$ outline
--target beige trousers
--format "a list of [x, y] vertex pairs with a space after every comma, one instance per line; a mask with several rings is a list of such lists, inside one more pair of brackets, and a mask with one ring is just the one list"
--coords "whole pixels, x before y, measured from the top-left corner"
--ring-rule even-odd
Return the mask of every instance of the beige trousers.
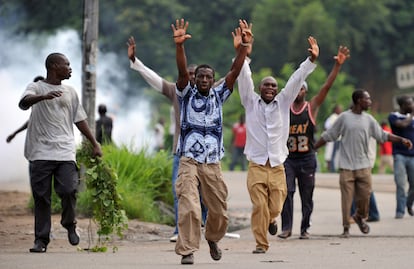
[[285, 171], [283, 164], [275, 167], [271, 167], [268, 161], [265, 166], [250, 162], [249, 165], [247, 179], [247, 186], [250, 196], [251, 201], [253, 205], [251, 219], [251, 228], [256, 241], [256, 248], [261, 248], [267, 250], [269, 247], [269, 243], [267, 237], [267, 233], [269, 225], [279, 215], [283, 208], [283, 206], [287, 193], [287, 189]]
[[341, 202], [342, 210], [343, 228], [350, 228], [349, 217], [350, 213], [353, 199], [355, 198], [356, 211], [354, 213], [362, 218], [368, 218], [369, 198], [371, 193], [372, 187], [371, 168], [363, 168], [365, 169], [354, 170], [350, 170], [340, 169], [340, 180]]
[[175, 252], [179, 255], [187, 255], [192, 253], [199, 249], [201, 234], [201, 216], [200, 193], [201, 193], [203, 204], [208, 208], [208, 212], [205, 227], [205, 238], [210, 241], [217, 242], [224, 237], [228, 226], [227, 205], [226, 199], [228, 194], [227, 187], [223, 179], [220, 163], [211, 164], [199, 163], [193, 159], [186, 157], [181, 157], [179, 167], [177, 180], [175, 185], [178, 201], [178, 237], [175, 248]]

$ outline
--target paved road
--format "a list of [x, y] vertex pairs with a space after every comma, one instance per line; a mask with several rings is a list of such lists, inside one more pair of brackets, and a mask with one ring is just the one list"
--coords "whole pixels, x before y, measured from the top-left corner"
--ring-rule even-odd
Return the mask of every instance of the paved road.
[[[395, 205], [394, 188], [392, 176], [374, 176], [374, 187], [382, 221], [370, 224], [372, 232], [368, 235], [362, 235], [355, 224], [351, 228], [351, 238], [343, 239], [338, 236], [342, 231], [340, 207], [340, 194], [338, 188], [338, 174], [317, 174], [317, 185], [314, 196], [315, 205], [310, 232], [312, 238], [308, 240], [299, 240], [300, 222], [300, 204], [297, 195], [295, 202], [294, 229], [292, 237], [286, 240], [282, 240], [275, 236], [270, 239], [271, 245], [269, 251], [265, 254], [252, 255], [255, 243], [249, 227], [234, 232], [240, 235], [240, 239], [224, 238], [219, 244], [223, 251], [223, 259], [217, 262], [213, 261], [209, 256], [207, 244], [203, 239], [199, 251], [195, 253], [195, 261], [194, 268], [252, 268], [256, 269], [267, 268], [376, 268], [414, 268], [412, 258], [414, 254], [414, 217], [407, 216], [399, 220], [394, 219], [394, 211]], [[112, 268], [126, 269], [133, 268], [183, 268], [180, 264], [180, 257], [174, 253], [174, 245], [166, 239], [153, 241], [139, 242], [122, 242], [117, 253], [95, 253], [79, 252], [71, 248], [53, 248], [52, 244], [46, 254], [29, 254], [26, 249], [8, 249], [0, 253], [0, 268], [40, 268], [44, 269], [55, 268], [67, 269], [82, 268]], [[228, 203], [230, 214], [249, 217], [251, 206], [245, 183], [245, 172], [226, 172], [225, 176], [229, 191], [229, 199]], [[1, 183], [0, 189], [4, 189]]]

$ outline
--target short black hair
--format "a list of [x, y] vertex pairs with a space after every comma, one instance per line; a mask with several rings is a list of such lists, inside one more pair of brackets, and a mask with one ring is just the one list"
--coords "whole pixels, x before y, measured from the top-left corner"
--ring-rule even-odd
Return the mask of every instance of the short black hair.
[[106, 105], [102, 104], [101, 103], [98, 107], [98, 110], [99, 114], [105, 114], [107, 111]]
[[53, 66], [52, 65], [58, 62], [63, 55], [64, 58], [64, 54], [55, 52], [48, 55], [45, 61], [46, 70], [47, 69], [49, 69]]
[[197, 67], [195, 70], [195, 75], [197, 75], [199, 69], [203, 68], [206, 69], [211, 69], [213, 72], [213, 79], [215, 75], [215, 71], [210, 65], [206, 64], [202, 64], [198, 66]]
[[352, 95], [352, 98], [353, 104], [357, 104], [357, 102], [359, 99], [364, 97], [364, 94], [365, 90], [363, 89], [358, 89], [354, 91]]

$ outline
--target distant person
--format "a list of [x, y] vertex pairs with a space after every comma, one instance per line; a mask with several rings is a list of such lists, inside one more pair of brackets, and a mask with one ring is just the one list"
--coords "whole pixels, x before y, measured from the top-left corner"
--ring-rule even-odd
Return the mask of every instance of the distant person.
[[73, 87], [61, 83], [62, 80], [69, 79], [72, 71], [69, 61], [66, 56], [60, 53], [52, 53], [47, 56], [45, 63], [47, 71], [46, 79], [28, 85], [19, 103], [19, 107], [24, 110], [32, 108], [30, 119], [28, 125], [24, 154], [29, 162], [29, 170], [31, 187], [34, 200], [34, 215], [35, 219], [34, 226], [34, 245], [29, 252], [45, 253], [50, 240], [51, 218], [51, 188], [54, 187], [55, 191], [60, 198], [62, 208], [61, 225], [67, 229], [69, 242], [73, 245], [78, 245], [79, 237], [76, 231], [76, 224], [75, 213], [77, 188], [79, 183], [78, 171], [76, 163], [76, 148], [73, 127], [74, 123], [78, 129], [93, 144], [93, 154], [100, 157], [102, 153], [100, 146], [88, 126], [86, 114]]
[[190, 78], [187, 68], [187, 61], [184, 44], [192, 36], [186, 32], [189, 24], [182, 19], [171, 25], [175, 46], [178, 75], [176, 86], [176, 93], [180, 104], [181, 118], [180, 136], [177, 148], [177, 153], [180, 157], [179, 171], [176, 186], [176, 190], [178, 198], [178, 227], [179, 231], [175, 249], [176, 254], [181, 255], [181, 264], [194, 264], [194, 258], [193, 253], [199, 249], [201, 235], [200, 192], [204, 204], [208, 209], [204, 236], [209, 246], [211, 258], [216, 261], [221, 259], [222, 253], [217, 243], [224, 237], [228, 226], [227, 203], [227, 187], [223, 178], [220, 162], [224, 155], [223, 136], [223, 105], [232, 93], [234, 84], [240, 72], [247, 53], [247, 48], [253, 40], [251, 29], [247, 27], [247, 22], [240, 20], [239, 26], [245, 25], [247, 29], [243, 29], [241, 44], [229, 71], [225, 77], [224, 81], [214, 88], [215, 72], [211, 66], [205, 64], [199, 65], [195, 71], [195, 85], [191, 85]]
[[[393, 172], [393, 162], [392, 147], [392, 143], [388, 141], [381, 144], [380, 145], [380, 161], [378, 169], [378, 174], [382, 174], [386, 173], [386, 168], [391, 169], [389, 170]], [[391, 133], [392, 131], [388, 124], [386, 120], [382, 120], [384, 121], [381, 121], [381, 127], [382, 127], [384, 131], [389, 132]]]
[[157, 151], [157, 152], [164, 149], [165, 131], [164, 123], [164, 119], [162, 118], [160, 118], [156, 124], [154, 128], [155, 136], [155, 151]]
[[[397, 144], [393, 144], [392, 153], [393, 151], [394, 165], [394, 179], [396, 186], [396, 211], [395, 218], [400, 219], [404, 217], [406, 208], [409, 216], [414, 216], [413, 206], [414, 198], [414, 148], [408, 148], [408, 149]], [[412, 97], [405, 95], [398, 98], [397, 100], [399, 107], [399, 111], [390, 113], [388, 118], [393, 134], [406, 137], [411, 140], [414, 140], [414, 122], [413, 105], [414, 105]], [[406, 192], [407, 180], [408, 182], [408, 191]]]
[[408, 148], [412, 149], [412, 142], [406, 138], [388, 133], [383, 130], [373, 116], [366, 112], [372, 104], [369, 93], [364, 90], [355, 90], [352, 95], [352, 99], [353, 103], [352, 108], [340, 114], [332, 127], [322, 133], [321, 137], [315, 144], [315, 150], [324, 145], [329, 141], [335, 141], [341, 135], [341, 146], [339, 152], [339, 179], [341, 195], [342, 218], [343, 232], [340, 237], [348, 238], [350, 235], [349, 231], [350, 227], [349, 216], [353, 199], [355, 199], [356, 207], [356, 212], [352, 217], [362, 233], [367, 234], [371, 230], [365, 220], [368, 216], [369, 199], [372, 189], [372, 178], [371, 174], [372, 166], [369, 156], [369, 148], [370, 138], [373, 137], [377, 142], [382, 143], [386, 141], [390, 141], [394, 143], [401, 143]]
[[[340, 144], [340, 139], [337, 140], [332, 142], [328, 142], [326, 143], [324, 156], [326, 163], [326, 165], [328, 172], [335, 173], [336, 171], [336, 155], [338, 151]], [[326, 130], [330, 128], [334, 123], [337, 118], [342, 111], [342, 106], [338, 104], [334, 106], [332, 113], [326, 120], [324, 124], [324, 130]]]
[[107, 108], [105, 104], [100, 104], [98, 107], [99, 118], [96, 122], [96, 140], [101, 144], [108, 144], [112, 143], [112, 134], [113, 122], [112, 118], [111, 118], [106, 115], [107, 111]]
[[240, 117], [239, 122], [234, 124], [232, 130], [233, 135], [232, 138], [232, 147], [233, 145], [232, 160], [230, 166], [230, 171], [233, 171], [236, 165], [238, 164], [241, 166], [241, 170], [244, 171], [246, 170], [246, 159], [244, 153], [244, 149], [246, 141], [246, 133], [245, 116], [243, 113]]
[[[9, 143], [12, 141], [17, 134], [27, 129], [28, 125], [28, 121], [26, 121], [23, 125], [16, 130], [6, 138], [6, 142]], [[33, 82], [37, 82], [45, 79], [44, 78], [43, 76], [36, 76], [33, 81]]]
[[281, 213], [282, 225], [282, 233], [277, 236], [280, 238], [285, 239], [291, 236], [293, 225], [294, 201], [294, 195], [296, 191], [296, 180], [301, 201], [302, 215], [300, 230], [300, 239], [309, 239], [309, 229], [311, 225], [311, 217], [313, 210], [313, 194], [315, 186], [315, 176], [317, 165], [316, 154], [313, 147], [314, 141], [314, 134], [316, 130], [316, 121], [320, 106], [322, 105], [338, 74], [343, 64], [350, 56], [350, 52], [348, 48], [344, 46], [339, 46], [337, 53], [333, 58], [334, 62], [332, 69], [325, 82], [320, 88], [317, 94], [308, 101], [306, 99], [308, 89], [308, 85], [304, 81], [300, 90], [290, 108], [290, 120], [289, 137], [287, 143], [289, 154], [284, 164], [286, 176], [287, 190], [287, 196]]

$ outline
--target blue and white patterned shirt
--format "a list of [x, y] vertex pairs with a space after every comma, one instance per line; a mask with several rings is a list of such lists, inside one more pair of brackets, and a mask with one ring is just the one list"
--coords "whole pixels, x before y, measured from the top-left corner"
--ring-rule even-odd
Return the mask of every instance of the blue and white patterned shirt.
[[218, 163], [224, 155], [223, 134], [223, 130], [222, 125], [223, 121], [222, 110], [222, 105], [228, 98], [232, 92], [224, 82], [210, 89], [208, 96], [204, 96], [199, 93], [196, 86], [192, 87], [188, 84], [182, 91], [176, 90], [177, 95], [180, 105], [181, 113], [181, 126], [180, 137], [178, 142], [177, 151], [178, 156], [185, 156], [193, 159], [200, 163]]

